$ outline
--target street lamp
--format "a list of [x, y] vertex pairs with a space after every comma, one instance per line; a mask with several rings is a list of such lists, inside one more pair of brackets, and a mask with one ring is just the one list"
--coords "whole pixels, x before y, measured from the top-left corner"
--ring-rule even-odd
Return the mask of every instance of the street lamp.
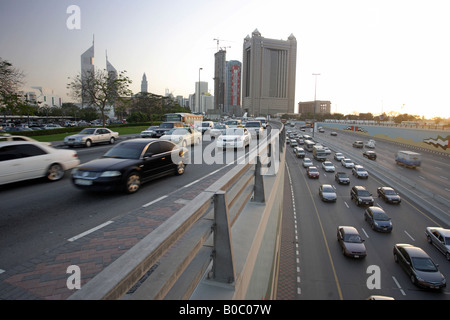
[[199, 77], [198, 92], [198, 98], [199, 112], [202, 112], [201, 107], [201, 100], [200, 85], [200, 73], [203, 68], [199, 68]]
[[317, 80], [317, 76], [321, 75], [319, 74], [314, 73], [311, 75], [315, 76], [315, 87], [314, 102], [314, 106], [313, 115], [314, 113], [313, 122], [313, 138], [314, 136], [315, 130], [315, 126], [316, 118], [315, 120], [316, 110], [316, 96]]

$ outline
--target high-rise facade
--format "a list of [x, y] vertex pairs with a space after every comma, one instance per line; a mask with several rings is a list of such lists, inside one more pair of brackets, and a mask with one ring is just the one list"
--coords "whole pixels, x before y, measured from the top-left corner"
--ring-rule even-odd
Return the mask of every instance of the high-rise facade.
[[[82, 84], [85, 83], [85, 79], [88, 74], [94, 72], [94, 66], [93, 62], [94, 56], [94, 39], [92, 45], [92, 46], [84, 52], [81, 56], [81, 80]], [[82, 94], [81, 92], [82, 97], [81, 105], [83, 108], [88, 100], [85, 93], [84, 93], [82, 88]]]
[[252, 116], [264, 116], [269, 114], [284, 113], [294, 113], [295, 105], [296, 55], [297, 57], [297, 42], [295, 37], [291, 34], [286, 41], [270, 39], [262, 37], [260, 32], [256, 29], [252, 34], [251, 39], [248, 35], [244, 40], [243, 49], [242, 92], [242, 104], [243, 112], [247, 112]]
[[223, 113], [225, 110], [225, 106], [226, 86], [225, 88], [226, 80], [226, 51], [221, 49], [215, 54], [215, 60], [214, 83], [214, 109]]
[[231, 116], [242, 116], [241, 99], [241, 75], [242, 63], [236, 60], [227, 61], [227, 67], [226, 86], [225, 109], [225, 113]]
[[147, 93], [148, 91], [148, 84], [146, 74], [144, 73], [142, 78], [141, 85], [141, 92], [143, 93]]

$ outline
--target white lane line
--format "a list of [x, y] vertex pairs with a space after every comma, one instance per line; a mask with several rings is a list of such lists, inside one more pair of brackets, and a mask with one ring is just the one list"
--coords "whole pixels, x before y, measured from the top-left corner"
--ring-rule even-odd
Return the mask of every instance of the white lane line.
[[349, 208], [349, 204], [348, 206], [347, 202], [344, 201], [344, 205], [345, 204], [347, 208]]
[[392, 276], [393, 279], [399, 289], [402, 294], [403, 295], [405, 296], [406, 294], [403, 289], [402, 289], [400, 285], [394, 276]]
[[114, 222], [115, 221], [108, 221], [104, 223], [82, 233], [69, 239], [67, 240], [71, 242], [72, 242], [89, 234], [106, 226]]
[[184, 186], [184, 188], [189, 187], [199, 182], [201, 179], [197, 179], [199, 180], [196, 180]]
[[6, 272], [6, 270], [0, 269], [0, 274]]
[[142, 207], [147, 207], [153, 204], [166, 198], [167, 197], [169, 196], [166, 195], [164, 196], [163, 196], [152, 201], [148, 203], [143, 205]]
[[366, 232], [364, 228], [361, 228], [367, 239], [368, 237], [369, 239], [369, 236]]
[[405, 230], [404, 229], [404, 233], [410, 238], [414, 241], [416, 240]]

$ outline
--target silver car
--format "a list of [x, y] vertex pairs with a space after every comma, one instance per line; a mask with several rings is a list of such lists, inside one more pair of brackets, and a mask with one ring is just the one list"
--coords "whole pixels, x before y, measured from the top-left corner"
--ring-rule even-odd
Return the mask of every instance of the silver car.
[[356, 228], [349, 226], [339, 226], [337, 229], [337, 239], [341, 247], [343, 255], [355, 258], [365, 258], [367, 254], [366, 249], [364, 243], [365, 240], [361, 238]]
[[335, 202], [337, 198], [336, 192], [334, 187], [332, 185], [328, 184], [324, 184], [319, 187], [319, 196], [321, 197], [322, 201], [329, 202]]
[[450, 261], [450, 229], [446, 229], [439, 227], [427, 227], [425, 232], [427, 239], [430, 244], [432, 244], [446, 256], [446, 259]]
[[118, 138], [119, 134], [118, 132], [114, 132], [107, 128], [86, 128], [77, 134], [68, 136], [64, 140], [64, 144], [68, 146], [81, 146], [90, 147], [94, 144], [101, 143], [107, 143], [114, 144]]

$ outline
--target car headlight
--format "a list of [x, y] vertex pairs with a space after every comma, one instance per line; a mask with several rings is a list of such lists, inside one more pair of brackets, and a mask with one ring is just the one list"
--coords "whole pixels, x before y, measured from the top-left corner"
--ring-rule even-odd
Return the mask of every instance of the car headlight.
[[113, 177], [120, 176], [121, 174], [121, 172], [119, 171], [107, 171], [103, 172], [100, 176], [101, 177]]

